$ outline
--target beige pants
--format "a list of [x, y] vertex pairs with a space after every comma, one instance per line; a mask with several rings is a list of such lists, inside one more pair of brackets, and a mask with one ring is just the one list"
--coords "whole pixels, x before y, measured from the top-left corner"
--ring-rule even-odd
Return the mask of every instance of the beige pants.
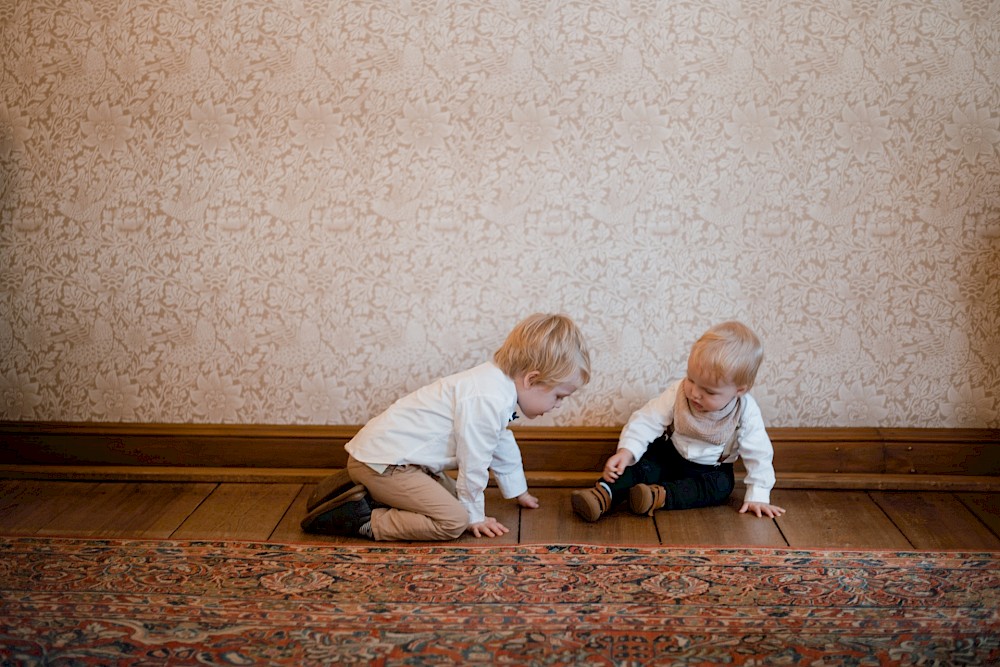
[[468, 512], [458, 500], [454, 481], [449, 475], [428, 473], [423, 467], [414, 465], [390, 466], [381, 475], [365, 464], [349, 456], [347, 464], [348, 473], [354, 482], [365, 486], [373, 499], [390, 507], [373, 509], [371, 519], [374, 539], [378, 541], [406, 541], [451, 540], [463, 535], [469, 523]]

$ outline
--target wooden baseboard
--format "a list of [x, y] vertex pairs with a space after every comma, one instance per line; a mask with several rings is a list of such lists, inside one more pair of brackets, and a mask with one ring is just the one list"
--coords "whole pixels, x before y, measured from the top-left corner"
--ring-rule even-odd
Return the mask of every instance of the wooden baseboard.
[[[0, 477], [16, 478], [204, 480], [252, 481], [275, 480], [310, 482], [347, 463], [344, 446], [357, 431], [357, 425], [319, 426], [148, 424], [43, 422], [0, 422]], [[996, 490], [1000, 477], [1000, 429], [769, 428], [775, 451], [775, 465], [779, 488], [842, 488]], [[620, 427], [515, 427], [515, 431], [532, 486], [575, 486], [592, 481], [615, 448]]]

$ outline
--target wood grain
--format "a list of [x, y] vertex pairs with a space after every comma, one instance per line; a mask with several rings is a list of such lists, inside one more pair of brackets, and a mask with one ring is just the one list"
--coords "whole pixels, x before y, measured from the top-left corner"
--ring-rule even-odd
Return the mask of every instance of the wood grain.
[[785, 508], [787, 513], [774, 520], [790, 546], [808, 548], [908, 549], [913, 547], [904, 535], [871, 499], [866, 492], [846, 491], [779, 490], [772, 493], [771, 503]]
[[1000, 537], [1000, 494], [988, 493], [962, 493], [956, 495], [977, 517], [981, 521], [996, 535]]
[[728, 545], [774, 547], [786, 547], [787, 543], [773, 519], [738, 513], [742, 501], [733, 497], [727, 505], [715, 507], [678, 511], [656, 511], [654, 517], [662, 544], [681, 546], [724, 546]]
[[[661, 544], [675, 546], [760, 546], [802, 548], [996, 550], [1000, 524], [1000, 497], [996, 494], [790, 490], [774, 491], [771, 500], [789, 510], [781, 519], [769, 520], [738, 514], [736, 496], [728, 506], [676, 512], [658, 512], [654, 519], [633, 516], [622, 508], [595, 523], [586, 522], [572, 514], [569, 488], [541, 488], [532, 490], [542, 501], [538, 510], [521, 509], [493, 488], [487, 490], [487, 510], [512, 530], [501, 538], [477, 539], [468, 535], [447, 544], [482, 545], [525, 543], [570, 544]], [[214, 539], [245, 539], [285, 543], [372, 544], [362, 539], [304, 534], [299, 527], [312, 486], [280, 483], [166, 484], [156, 482], [102, 483], [76, 481], [0, 480], [0, 535], [70, 535], [84, 537], [128, 537]]]
[[172, 535], [175, 539], [204, 539], [267, 540], [302, 488], [299, 484], [237, 484], [225, 483], [218, 486]]
[[1000, 549], [1000, 539], [995, 535], [955, 496], [949, 493], [912, 493], [871, 491], [872, 499], [879, 505], [906, 536], [915, 548], [925, 550], [950, 549], [956, 544], [962, 544], [964, 548], [994, 550]]
[[[90, 496], [98, 491], [101, 485], [91, 482], [81, 482], [61, 481], [43, 482], [31, 480], [7, 480], [0, 483], [0, 530], [6, 535], [27, 535], [38, 534], [69, 508], [77, 505]], [[88, 520], [76, 528], [82, 531], [86, 531], [91, 527]]]

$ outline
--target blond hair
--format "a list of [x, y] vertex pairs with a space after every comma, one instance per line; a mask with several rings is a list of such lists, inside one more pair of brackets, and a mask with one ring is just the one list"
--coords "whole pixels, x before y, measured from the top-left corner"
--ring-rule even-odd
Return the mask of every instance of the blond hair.
[[564, 382], [578, 379], [582, 386], [590, 380], [590, 357], [582, 332], [567, 315], [537, 313], [527, 317], [517, 324], [494, 355], [494, 363], [511, 378], [534, 371], [539, 371], [538, 382], [546, 386], [554, 386]]
[[749, 388], [753, 385], [759, 368], [763, 359], [763, 348], [761, 342], [750, 328], [738, 321], [727, 321], [711, 327], [692, 346], [689, 362], [717, 380], [727, 380], [738, 386]]

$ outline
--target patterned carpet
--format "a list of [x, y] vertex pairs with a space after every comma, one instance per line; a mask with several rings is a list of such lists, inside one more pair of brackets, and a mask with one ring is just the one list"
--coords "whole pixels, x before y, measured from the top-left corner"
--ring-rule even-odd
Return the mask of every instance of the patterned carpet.
[[595, 546], [419, 547], [345, 547], [215, 542], [52, 539], [0, 537], [0, 664], [33, 665], [211, 664], [538, 665], [997, 665], [1000, 661], [1000, 553], [914, 553], [685, 548], [620, 548]]

